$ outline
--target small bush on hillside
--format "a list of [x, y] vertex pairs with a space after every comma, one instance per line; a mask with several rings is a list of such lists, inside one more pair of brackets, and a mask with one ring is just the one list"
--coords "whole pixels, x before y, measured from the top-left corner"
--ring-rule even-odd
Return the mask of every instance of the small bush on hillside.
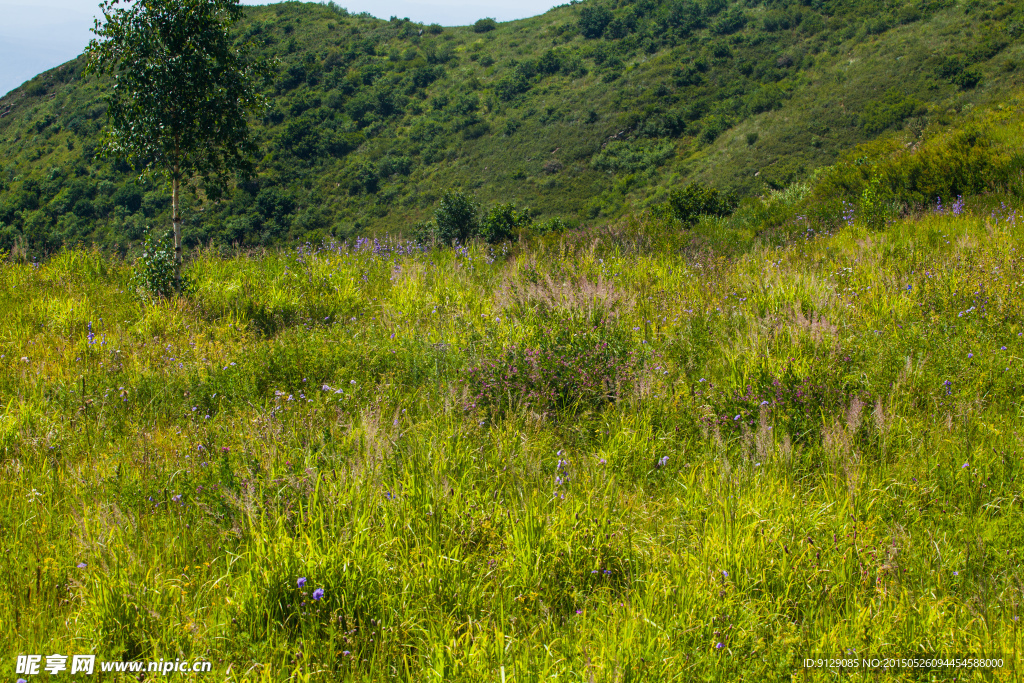
[[581, 34], [586, 38], [600, 38], [607, 27], [615, 17], [609, 8], [602, 5], [593, 5], [587, 4], [581, 10], [578, 25]]
[[473, 140], [482, 137], [490, 132], [491, 128], [490, 124], [486, 121], [482, 121], [477, 123], [469, 125], [462, 131], [462, 135], [465, 140]]
[[963, 89], [970, 89], [976, 86], [981, 80], [981, 74], [975, 69], [969, 68], [960, 57], [954, 56], [950, 56], [943, 61], [939, 68], [939, 75], [951, 83], [958, 86]]
[[775, 9], [766, 12], [762, 20], [763, 29], [767, 32], [774, 32], [782, 30], [789, 30], [792, 26], [792, 19], [787, 13], [781, 10]]
[[169, 231], [163, 238], [158, 239], [147, 233], [144, 243], [142, 253], [133, 266], [130, 282], [130, 287], [142, 297], [168, 298], [176, 294], [187, 294], [193, 291], [193, 284], [184, 272], [179, 282], [175, 280], [174, 252], [172, 235]]
[[920, 10], [916, 7], [912, 5], [906, 5], [897, 13], [897, 21], [903, 25], [909, 24], [920, 20], [922, 15]]
[[47, 88], [45, 83], [39, 80], [34, 80], [28, 84], [25, 89], [25, 93], [29, 96], [36, 97], [41, 97], [47, 93]]
[[481, 217], [479, 205], [468, 195], [460, 191], [449, 190], [445, 193], [434, 212], [434, 220], [416, 225], [413, 229], [413, 238], [420, 243], [437, 243], [450, 245], [454, 243], [464, 243], [475, 238], [481, 238], [492, 244], [516, 238], [520, 230], [531, 226], [533, 221], [529, 209], [519, 210], [514, 204], [508, 203], [495, 205]]
[[569, 228], [568, 224], [560, 217], [556, 216], [540, 222], [532, 224], [532, 231], [537, 234], [542, 235], [557, 232], [562, 232]]
[[436, 226], [433, 221], [424, 221], [414, 224], [411, 230], [411, 237], [412, 241], [420, 245], [428, 245], [436, 241], [437, 237], [436, 232]]
[[811, 35], [817, 34], [826, 29], [826, 24], [823, 18], [819, 15], [815, 13], [805, 13], [800, 24], [800, 29], [804, 34]]
[[513, 99], [518, 95], [526, 92], [530, 87], [530, 83], [529, 78], [519, 66], [510, 70], [495, 83], [494, 88], [495, 93], [502, 101], [509, 101]]
[[[850, 157], [832, 167], [814, 191], [818, 198], [859, 200], [873, 176], [880, 177], [879, 190], [890, 200], [911, 207], [933, 204], [937, 197], [951, 199], [959, 195], [967, 196], [1006, 184], [1019, 168], [1011, 157], [1001, 152], [989, 136], [971, 126], [925, 141], [910, 154], [897, 140], [885, 140], [858, 147]], [[862, 162], [872, 158], [878, 159], [873, 163]]]
[[705, 0], [701, 3], [703, 11], [706, 17], [714, 17], [724, 10], [725, 10], [728, 5], [727, 0]]
[[963, 89], [970, 89], [975, 87], [981, 80], [981, 73], [974, 69], [965, 69], [951, 79], [951, 82]]
[[449, 190], [445, 192], [434, 214], [434, 223], [437, 240], [443, 243], [450, 244], [454, 242], [465, 242], [478, 234], [480, 227], [478, 212], [479, 207], [469, 196], [460, 191]]
[[858, 209], [858, 213], [868, 227], [875, 230], [884, 228], [888, 220], [897, 214], [899, 203], [889, 188], [882, 186], [880, 177], [874, 176], [861, 193]]
[[623, 172], [634, 173], [645, 171], [662, 165], [672, 158], [675, 152], [675, 146], [670, 140], [659, 144], [655, 141], [648, 142], [640, 141], [612, 141], [602, 151], [593, 158], [592, 165], [595, 169], [619, 173]]
[[860, 123], [866, 133], [871, 134], [876, 134], [902, 123], [908, 118], [915, 115], [921, 116], [927, 112], [927, 108], [919, 101], [902, 93], [897, 88], [890, 88], [884, 95], [881, 100], [869, 103], [860, 117]]
[[716, 216], [729, 216], [738, 205], [738, 199], [733, 193], [723, 194], [716, 189], [707, 187], [695, 182], [692, 182], [683, 189], [673, 191], [670, 195], [668, 204], [673, 216], [689, 227], [696, 224], [701, 216], [705, 215]]
[[497, 29], [497, 23], [495, 19], [491, 18], [483, 18], [476, 21], [473, 26], [473, 31], [476, 33], [485, 33]]
[[747, 22], [747, 20], [741, 9], [737, 8], [732, 9], [711, 26], [711, 33], [718, 35], [730, 35], [743, 29]]
[[529, 227], [533, 222], [528, 208], [520, 211], [511, 203], [495, 205], [487, 214], [482, 223], [480, 236], [484, 238], [488, 243], [496, 243], [515, 238], [520, 229]]
[[746, 104], [747, 111], [751, 114], [757, 114], [781, 108], [786, 95], [784, 91], [778, 85], [772, 84], [768, 84], [758, 89], [748, 97]]
[[720, 114], [713, 114], [705, 117], [700, 135], [700, 141], [705, 144], [710, 144], [715, 141], [718, 137], [728, 129], [730, 125], [726, 117]]

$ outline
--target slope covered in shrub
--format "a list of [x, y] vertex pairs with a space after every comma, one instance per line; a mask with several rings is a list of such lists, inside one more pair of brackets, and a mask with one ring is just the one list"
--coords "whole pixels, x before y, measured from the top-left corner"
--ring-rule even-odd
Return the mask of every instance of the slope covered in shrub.
[[[469, 192], [485, 207], [508, 203], [531, 208], [536, 218], [602, 224], [661, 201], [693, 180], [748, 196], [787, 186], [864, 141], [904, 128], [911, 134], [949, 123], [970, 106], [1001, 99], [1018, 79], [1024, 9], [1005, 0], [909, 3], [850, 0], [813, 2], [645, 1], [574, 3], [522, 21], [446, 27], [352, 15], [334, 5], [290, 3], [248, 8], [236, 38], [276, 61], [276, 77], [267, 92], [271, 104], [258, 126], [262, 155], [258, 175], [222, 203], [186, 201], [188, 244], [261, 245], [408, 231], [431, 217], [445, 190]], [[39, 254], [84, 241], [123, 250], [139, 243], [146, 227], [168, 224], [168, 188], [155, 182], [132, 183], [128, 166], [96, 158], [98, 135], [105, 118], [104, 81], [82, 80], [80, 58], [37, 77], [0, 100], [0, 249], [18, 244]]]

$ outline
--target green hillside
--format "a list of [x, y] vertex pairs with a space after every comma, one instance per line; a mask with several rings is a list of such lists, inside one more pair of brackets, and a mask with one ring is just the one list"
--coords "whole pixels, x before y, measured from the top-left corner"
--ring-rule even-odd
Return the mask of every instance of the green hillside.
[[[1024, 53], [1024, 8], [1006, 0], [891, 2], [865, 0], [657, 2], [573, 3], [526, 20], [453, 28], [351, 15], [337, 6], [293, 2], [248, 8], [236, 34], [276, 60], [269, 108], [257, 129], [263, 155], [256, 178], [242, 184], [224, 203], [200, 202], [201, 189], [185, 200], [185, 244], [260, 245], [407, 231], [428, 217], [447, 188], [465, 189], [485, 206], [504, 201], [532, 209], [535, 216], [598, 224], [664, 201], [669, 191], [693, 179], [748, 196], [787, 186], [856, 145], [905, 127], [912, 138], [940, 129], [977, 104], [1002, 100], [1018, 84]], [[124, 251], [141, 238], [146, 227], [169, 224], [169, 191], [160, 183], [135, 181], [129, 167], [96, 157], [98, 135], [105, 120], [104, 81], [82, 78], [83, 57], [29, 81], [0, 100], [0, 248], [25, 247], [34, 254], [85, 241]]]

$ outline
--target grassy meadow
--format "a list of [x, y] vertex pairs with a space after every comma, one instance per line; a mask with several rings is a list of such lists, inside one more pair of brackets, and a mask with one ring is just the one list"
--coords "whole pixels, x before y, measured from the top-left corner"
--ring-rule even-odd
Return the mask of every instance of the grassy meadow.
[[[1024, 539], [1020, 481], [1024, 468], [1022, 215], [984, 196], [938, 210], [933, 206], [873, 231], [857, 218], [826, 224], [798, 215], [786, 224], [785, 240], [740, 229], [746, 215], [704, 220], [689, 233], [644, 215], [614, 227], [530, 238], [517, 244], [434, 249], [393, 241], [303, 247], [289, 251], [195, 254], [188, 268], [195, 290], [189, 297], [146, 302], [132, 290], [130, 264], [96, 251], [65, 251], [41, 263], [0, 263], [0, 565], [0, 651], [8, 654], [95, 653], [99, 659], [208, 659], [218, 680], [486, 681], [893, 680], [1015, 680], [1020, 666]], [[1003, 669], [803, 670], [804, 657], [1002, 656]]]
[[[529, 20], [447, 28], [294, 2], [249, 10], [236, 36], [280, 67], [265, 91], [272, 104], [254, 130], [262, 150], [258, 175], [215, 203], [195, 184], [184, 197], [188, 287], [177, 297], [152, 294], [167, 266], [144, 239], [169, 216], [165, 186], [131, 181], [128, 165], [98, 156], [106, 84], [81, 78], [84, 58], [46, 73], [0, 99], [0, 653], [9, 668], [19, 655], [93, 654], [101, 661], [208, 660], [212, 673], [175, 675], [179, 680], [280, 681], [612, 682], [897, 680], [1015, 681], [1022, 671], [1024, 410], [1024, 100], [1019, 95], [1024, 9], [1005, 0], [682, 2], [571, 3]], [[865, 658], [994, 658], [999, 668], [864, 667]], [[458, 195], [468, 244], [448, 244]], [[154, 676], [100, 673], [59, 680], [153, 680]], [[805, 668], [816, 658], [853, 662], [844, 668]]]

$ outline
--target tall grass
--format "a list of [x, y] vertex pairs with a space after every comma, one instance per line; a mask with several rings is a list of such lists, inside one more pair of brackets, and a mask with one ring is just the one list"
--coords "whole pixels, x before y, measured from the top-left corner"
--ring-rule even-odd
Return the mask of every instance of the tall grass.
[[[817, 679], [836, 674], [801, 669], [804, 657], [996, 655], [1006, 660], [1001, 671], [957, 670], [958, 680], [1012, 680], [1019, 670], [1022, 549], [1021, 489], [1022, 224], [1015, 212], [975, 216], [969, 211], [896, 220], [883, 233], [855, 224], [744, 237], [723, 252], [728, 225], [707, 220], [686, 236], [665, 237], [658, 222], [551, 236], [506, 252], [479, 245], [430, 252], [393, 242], [225, 257], [201, 252], [191, 265], [195, 297], [143, 305], [128, 289], [128, 267], [94, 252], [66, 252], [44, 263], [0, 265], [0, 389], [4, 398], [0, 423], [0, 650], [6, 654], [92, 652], [106, 659], [206, 658], [226, 680], [648, 681]], [[553, 390], [579, 390], [578, 372], [597, 373], [586, 386], [614, 387], [616, 367], [586, 360], [603, 339], [632, 360], [630, 379], [615, 390], [546, 402], [515, 399], [516, 381], [509, 380], [506, 403], [473, 401], [473, 369], [524, 350], [559, 352], [562, 369], [542, 377]], [[946, 681], [951, 670], [901, 669], [886, 678]], [[861, 669], [847, 674], [867, 680], [881, 673]]]

